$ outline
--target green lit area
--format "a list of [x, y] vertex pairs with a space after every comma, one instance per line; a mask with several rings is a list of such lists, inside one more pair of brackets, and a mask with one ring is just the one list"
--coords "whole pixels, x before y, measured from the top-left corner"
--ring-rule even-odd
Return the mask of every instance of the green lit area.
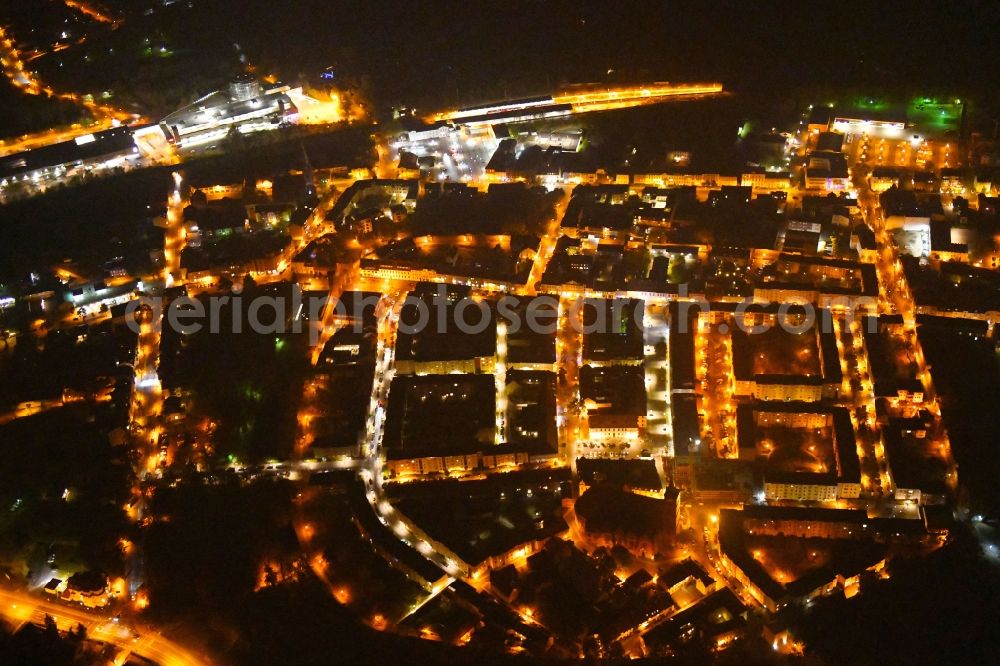
[[853, 102], [853, 106], [859, 110], [879, 112], [884, 112], [892, 110], [893, 106], [888, 102], [886, 100], [875, 97], [861, 97], [855, 99]]
[[899, 100], [871, 95], [866, 95], [844, 100], [836, 104], [836, 113], [858, 118], [873, 120], [889, 120], [898, 121], [904, 119], [907, 106]]
[[912, 99], [907, 108], [907, 117], [910, 122], [914, 123], [919, 130], [932, 133], [959, 131], [964, 105], [960, 98], [951, 98], [943, 99], [926, 97]]
[[838, 105], [840, 112], [875, 118], [887, 118], [891, 117], [901, 120], [905, 117], [906, 122], [917, 132], [932, 135], [940, 135], [946, 133], [959, 131], [965, 102], [960, 98], [919, 96], [906, 101], [890, 99], [873, 95], [867, 95], [847, 100], [843, 106]]

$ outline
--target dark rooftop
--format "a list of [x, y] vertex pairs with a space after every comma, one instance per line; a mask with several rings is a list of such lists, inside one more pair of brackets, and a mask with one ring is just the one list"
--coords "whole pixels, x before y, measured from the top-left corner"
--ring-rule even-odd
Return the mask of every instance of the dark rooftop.
[[658, 581], [668, 589], [690, 577], [700, 580], [706, 586], [710, 585], [715, 581], [705, 570], [701, 565], [689, 557], [689, 558], [671, 566], [659, 574]]
[[642, 367], [620, 366], [596, 367], [585, 365], [580, 370], [580, 394], [582, 399], [594, 401], [599, 404], [608, 403], [610, 407], [600, 410], [610, 414], [622, 414], [640, 416], [646, 414], [645, 376]]
[[578, 458], [576, 462], [577, 471], [582, 481], [589, 485], [594, 485], [602, 483], [641, 489], [660, 490], [662, 485], [653, 460], [642, 459], [622, 460], [591, 458]]
[[486, 445], [493, 446], [495, 423], [495, 395], [494, 376], [485, 374], [475, 375], [450, 375], [395, 376], [390, 388], [385, 437], [385, 446], [388, 456], [394, 459], [479, 452]]
[[643, 301], [635, 299], [586, 299], [583, 310], [584, 342], [583, 356], [585, 360], [605, 361], [610, 360], [633, 359], [638, 360], [643, 358], [643, 334], [641, 326], [644, 305]]
[[[453, 300], [441, 299], [440, 304], [433, 296], [425, 295], [420, 296], [409, 295], [400, 315], [400, 330], [397, 337], [396, 356], [398, 360], [432, 361], [461, 360], [493, 356], [496, 352], [496, 318], [490, 315], [486, 326], [479, 331], [477, 326], [483, 314], [476, 307], [465, 307], [461, 314], [470, 331], [478, 331], [474, 333], [461, 331], [456, 323], [458, 310]], [[422, 309], [418, 301], [427, 306], [431, 315], [424, 326], [419, 326]]]
[[87, 161], [123, 152], [135, 150], [130, 128], [124, 127], [117, 127], [92, 134], [93, 140], [88, 142], [83, 137], [15, 154], [0, 158], [0, 177], [7, 177], [42, 169], [79, 161]]

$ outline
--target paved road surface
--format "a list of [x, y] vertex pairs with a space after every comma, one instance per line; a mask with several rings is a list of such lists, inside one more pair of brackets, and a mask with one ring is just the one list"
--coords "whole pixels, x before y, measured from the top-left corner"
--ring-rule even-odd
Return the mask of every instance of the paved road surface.
[[191, 666], [211, 663], [158, 634], [145, 632], [113, 622], [106, 616], [36, 597], [24, 592], [0, 588], [0, 614], [18, 626], [25, 622], [43, 625], [45, 614], [52, 617], [60, 631], [66, 631], [81, 624], [86, 628], [88, 637], [113, 645], [164, 666]]

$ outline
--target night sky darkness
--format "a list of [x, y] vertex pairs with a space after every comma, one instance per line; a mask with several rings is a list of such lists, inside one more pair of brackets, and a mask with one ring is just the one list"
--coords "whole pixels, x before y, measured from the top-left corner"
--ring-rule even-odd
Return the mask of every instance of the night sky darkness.
[[243, 37], [242, 47], [264, 59], [302, 67], [332, 64], [367, 73], [386, 100], [393, 102], [434, 93], [471, 102], [478, 91], [502, 82], [512, 95], [562, 81], [593, 81], [614, 69], [612, 76], [623, 79], [721, 79], [732, 87], [766, 89], [793, 84], [958, 88], [957, 92], [985, 88], [1000, 51], [996, 37], [1000, 21], [1000, 2], [795, 2], [582, 2], [578, 1], [432, 2], [332, 2], [325, 0], [274, 2], [210, 0], [199, 3], [204, 20]]

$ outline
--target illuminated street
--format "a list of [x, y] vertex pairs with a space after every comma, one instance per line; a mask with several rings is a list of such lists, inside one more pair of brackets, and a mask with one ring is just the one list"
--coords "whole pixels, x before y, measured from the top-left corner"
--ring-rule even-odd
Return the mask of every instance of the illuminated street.
[[66, 605], [49, 602], [27, 594], [0, 588], [0, 612], [7, 620], [16, 624], [29, 623], [43, 625], [45, 616], [52, 617], [60, 631], [67, 631], [82, 624], [92, 638], [115, 646], [124, 652], [123, 660], [129, 652], [164, 666], [191, 666], [211, 663], [155, 632], [144, 631], [115, 622], [109, 617], [88, 613]]
[[1000, 427], [1000, 101], [979, 74], [1000, 52], [987, 32], [1000, 16], [995, 8], [872, 7], [852, 29], [837, 30], [808, 8], [732, 8], [528, 3], [483, 8], [460, 3], [435, 14], [418, 5], [106, 0], [25, 0], [26, 11], [0, 11], [0, 432], [6, 463], [0, 467], [0, 663], [280, 664], [498, 661], [616, 663], [626, 659], [687, 663], [992, 663], [1000, 644], [987, 627], [1000, 599], [996, 434]]

